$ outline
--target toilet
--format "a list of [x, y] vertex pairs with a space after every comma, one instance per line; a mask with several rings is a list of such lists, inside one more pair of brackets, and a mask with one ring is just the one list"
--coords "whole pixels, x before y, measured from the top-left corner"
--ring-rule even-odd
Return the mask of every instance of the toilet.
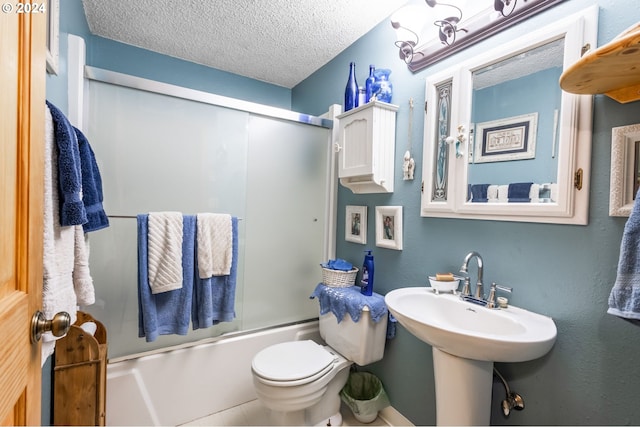
[[270, 412], [270, 424], [275, 425], [341, 425], [342, 419], [339, 411], [341, 402], [339, 393], [348, 380], [350, 368], [353, 363], [363, 366], [382, 359], [386, 340], [387, 315], [373, 323], [368, 307], [364, 306], [358, 322], [354, 322], [347, 313], [339, 324], [336, 317], [332, 312], [320, 316], [319, 323], [320, 335], [327, 345], [322, 345], [310, 340], [293, 341], [276, 344], [263, 349], [254, 356], [252, 363], [253, 384], [258, 398]]

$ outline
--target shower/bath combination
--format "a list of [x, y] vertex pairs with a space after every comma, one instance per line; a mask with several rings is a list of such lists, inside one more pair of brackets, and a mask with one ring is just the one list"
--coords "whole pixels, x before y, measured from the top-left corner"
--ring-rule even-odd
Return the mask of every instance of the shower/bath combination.
[[494, 366], [494, 375], [498, 377], [501, 381], [505, 389], [506, 394], [506, 398], [501, 402], [502, 410], [505, 416], [508, 417], [512, 409], [519, 410], [519, 411], [524, 409], [524, 401], [522, 397], [517, 393], [511, 391], [508, 384], [504, 378]]

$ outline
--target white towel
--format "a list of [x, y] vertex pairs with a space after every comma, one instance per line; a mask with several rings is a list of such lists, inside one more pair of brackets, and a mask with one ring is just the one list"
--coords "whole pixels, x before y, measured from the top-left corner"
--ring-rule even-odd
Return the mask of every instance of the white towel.
[[199, 276], [202, 280], [214, 276], [230, 275], [232, 260], [232, 224], [231, 215], [227, 214], [201, 213], [197, 215], [197, 255]]
[[181, 212], [150, 212], [148, 218], [148, 275], [149, 285], [153, 294], [165, 292], [182, 288], [183, 276], [182, 263], [183, 217]]
[[498, 200], [498, 185], [489, 185], [487, 192], [488, 202], [497, 202]]
[[550, 197], [552, 202], [557, 202], [558, 198], [558, 192], [559, 192], [557, 183], [552, 183], [550, 186]]
[[508, 185], [499, 185], [498, 188], [498, 201], [501, 202], [508, 202]]
[[540, 185], [535, 183], [531, 185], [530, 190], [529, 196], [531, 204], [532, 203], [539, 203], [540, 199], [539, 197], [540, 193]]
[[[80, 255], [76, 250], [76, 227], [83, 231], [81, 226], [60, 226], [58, 179], [58, 166], [56, 142], [54, 136], [53, 123], [50, 111], [47, 106], [45, 115], [44, 182], [43, 219], [43, 313], [47, 319], [51, 319], [57, 312], [66, 311], [71, 317], [71, 323], [76, 322], [77, 300], [74, 288], [74, 277], [76, 262], [76, 257]], [[47, 332], [42, 337], [41, 362], [43, 365], [55, 349], [55, 342], [58, 338]], [[81, 274], [84, 281], [84, 285], [92, 288], [93, 284], [89, 275], [88, 266]], [[81, 253], [83, 248], [77, 248]], [[84, 263], [86, 259], [79, 262]]]

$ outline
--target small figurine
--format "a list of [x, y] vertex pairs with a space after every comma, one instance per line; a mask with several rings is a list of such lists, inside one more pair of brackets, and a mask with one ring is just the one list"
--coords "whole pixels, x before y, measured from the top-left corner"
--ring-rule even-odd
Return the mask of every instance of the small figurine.
[[413, 180], [414, 178], [415, 161], [414, 160], [411, 156], [410, 152], [407, 150], [404, 155], [403, 172], [403, 179], [406, 180]]

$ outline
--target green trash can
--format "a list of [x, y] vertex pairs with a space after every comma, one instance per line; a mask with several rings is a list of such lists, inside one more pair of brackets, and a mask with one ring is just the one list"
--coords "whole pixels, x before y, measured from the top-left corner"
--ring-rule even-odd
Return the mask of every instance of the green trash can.
[[374, 421], [378, 415], [378, 411], [390, 405], [388, 397], [384, 389], [381, 381], [374, 375], [368, 372], [351, 372], [346, 384], [340, 392], [341, 398], [351, 410], [358, 421], [364, 423], [370, 423]]

